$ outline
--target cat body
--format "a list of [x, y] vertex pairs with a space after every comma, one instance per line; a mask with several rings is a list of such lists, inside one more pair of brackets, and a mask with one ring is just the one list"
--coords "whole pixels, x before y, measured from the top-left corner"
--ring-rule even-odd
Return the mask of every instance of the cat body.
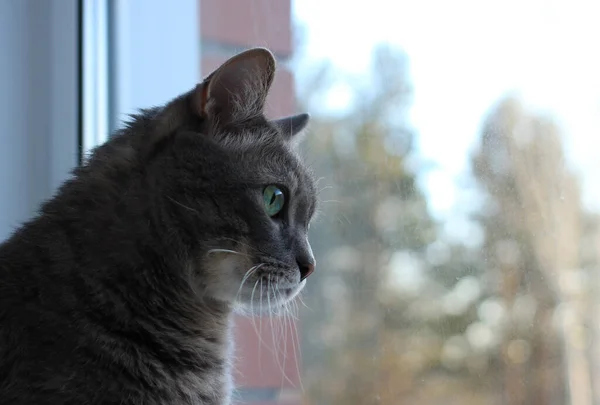
[[276, 69], [272, 53], [260, 48], [246, 51], [230, 59], [194, 89], [162, 107], [141, 111], [126, 127], [94, 151], [89, 158], [41, 209], [39, 215], [14, 232], [0, 247], [0, 405], [122, 404], [127, 405], [229, 404], [232, 386], [230, 369], [232, 313], [236, 310], [272, 309], [284, 305], [298, 294], [315, 265], [306, 232], [316, 207], [314, 180], [295, 151], [295, 136], [307, 125], [307, 114], [270, 121], [263, 116], [264, 103]]

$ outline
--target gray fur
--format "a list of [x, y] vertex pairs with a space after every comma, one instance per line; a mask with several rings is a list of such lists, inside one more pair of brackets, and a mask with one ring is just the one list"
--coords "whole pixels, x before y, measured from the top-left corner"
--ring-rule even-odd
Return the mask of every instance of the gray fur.
[[[291, 139], [305, 127], [308, 117], [283, 119], [287, 126], [265, 120], [262, 110], [276, 68], [270, 51], [254, 49], [235, 56], [194, 89], [162, 107], [145, 110], [93, 154], [41, 209], [39, 215], [14, 232], [0, 247], [0, 404], [5, 405], [121, 404], [126, 405], [229, 404], [231, 388], [230, 363], [230, 326], [233, 309], [247, 310], [281, 305], [295, 297], [305, 284], [306, 266], [315, 266], [306, 232], [316, 207], [314, 180], [296, 153]], [[262, 190], [273, 183], [287, 190], [285, 207], [280, 216], [270, 218], [263, 209]], [[259, 282], [265, 293], [252, 295]]]

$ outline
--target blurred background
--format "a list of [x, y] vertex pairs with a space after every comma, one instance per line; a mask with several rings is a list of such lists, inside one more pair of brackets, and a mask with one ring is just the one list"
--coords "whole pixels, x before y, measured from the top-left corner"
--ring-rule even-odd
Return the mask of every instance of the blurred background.
[[270, 47], [280, 64], [268, 107], [270, 117], [308, 110], [313, 118], [302, 152], [319, 177], [321, 212], [310, 233], [318, 264], [297, 306], [283, 316], [237, 320], [236, 401], [241, 404], [335, 405], [406, 404], [600, 405], [600, 235], [597, 222], [600, 206], [600, 3], [586, 0], [375, 0], [354, 2], [335, 0], [0, 0], [0, 240], [31, 215], [42, 200], [49, 197], [90, 148], [102, 142], [135, 109], [163, 103], [189, 88], [234, 53], [253, 46]]

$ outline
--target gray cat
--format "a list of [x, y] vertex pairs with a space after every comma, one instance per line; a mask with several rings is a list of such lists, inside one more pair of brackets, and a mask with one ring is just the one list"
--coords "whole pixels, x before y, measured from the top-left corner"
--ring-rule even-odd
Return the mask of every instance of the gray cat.
[[144, 110], [91, 156], [41, 209], [38, 216], [21, 227], [0, 246], [0, 405], [47, 405], [118, 404], [125, 405], [228, 404], [230, 400], [230, 324], [234, 309], [280, 307], [298, 295], [315, 265], [306, 232], [317, 205], [313, 178], [295, 151], [296, 140], [308, 121], [307, 113], [269, 122], [262, 113], [275, 71], [275, 60], [267, 49], [248, 50], [228, 60], [191, 91], [158, 108]]

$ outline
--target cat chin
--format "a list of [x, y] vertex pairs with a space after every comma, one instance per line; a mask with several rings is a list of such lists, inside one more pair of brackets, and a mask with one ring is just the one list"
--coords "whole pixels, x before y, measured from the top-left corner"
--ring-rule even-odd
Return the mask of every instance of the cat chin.
[[233, 306], [233, 312], [238, 315], [246, 317], [280, 315], [284, 313], [287, 307], [285, 304], [288, 302], [280, 302], [270, 307], [264, 306], [260, 309], [255, 306], [252, 308], [246, 303], [239, 303], [235, 302]]
[[294, 287], [286, 288], [280, 290], [280, 297], [283, 296], [282, 298], [268, 300], [263, 297], [262, 302], [256, 300], [253, 302], [249, 300], [237, 300], [232, 304], [233, 311], [237, 314], [245, 316], [276, 315], [282, 314], [288, 308], [288, 304], [294, 300], [302, 290], [306, 284], [306, 280], [303, 280]]

